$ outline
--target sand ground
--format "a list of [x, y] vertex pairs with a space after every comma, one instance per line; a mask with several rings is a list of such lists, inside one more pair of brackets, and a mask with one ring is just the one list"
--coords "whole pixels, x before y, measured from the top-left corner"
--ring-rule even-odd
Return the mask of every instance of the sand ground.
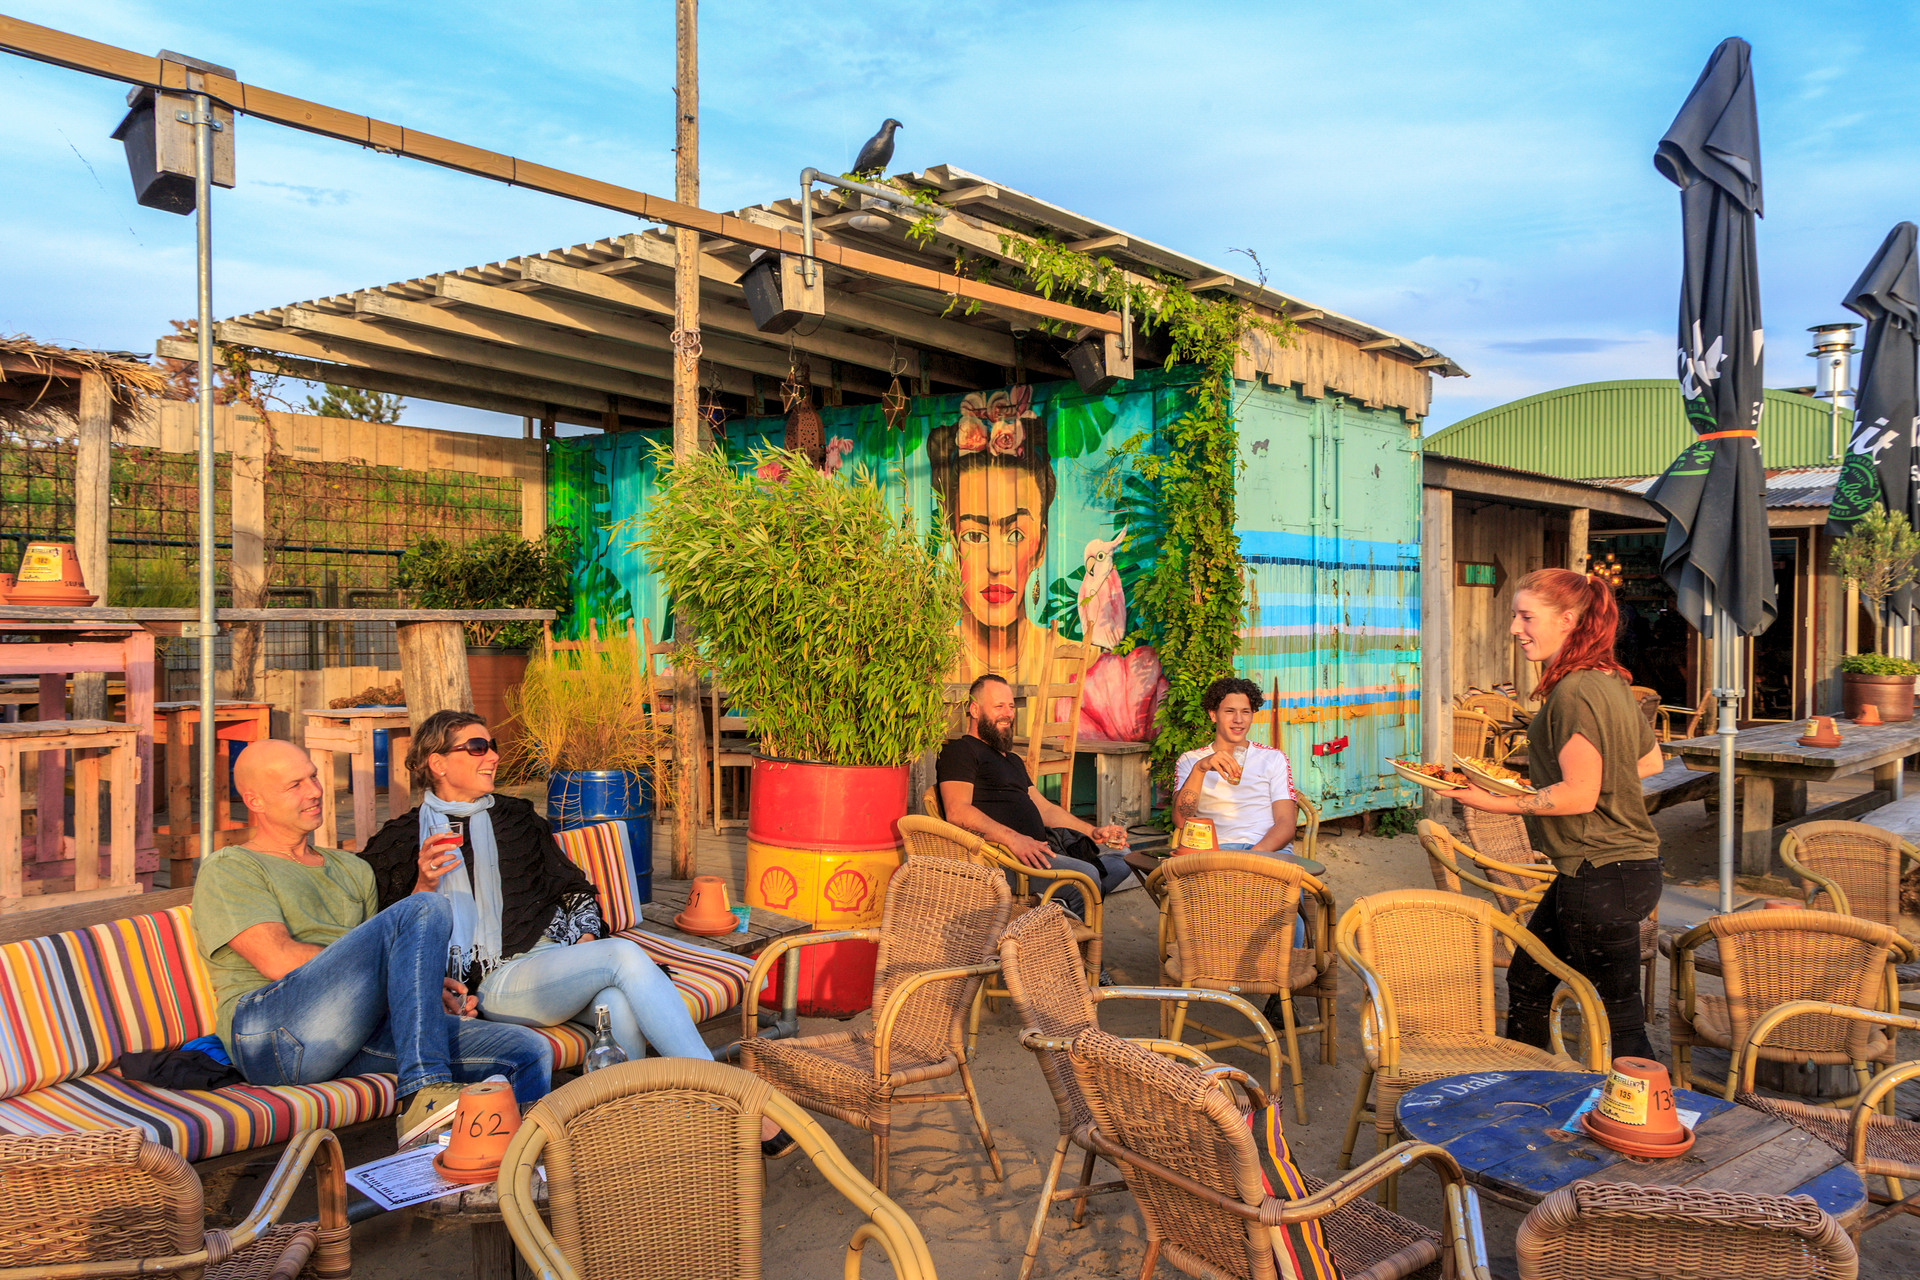
[[[973, 1070], [1005, 1169], [1005, 1182], [994, 1182], [962, 1103], [908, 1110], [893, 1130], [892, 1195], [918, 1224], [942, 1276], [1015, 1276], [1038, 1193], [1058, 1133], [1057, 1112], [1036, 1064], [1018, 1045], [1015, 1015], [1005, 1002], [984, 1018]], [[838, 1275], [845, 1244], [860, 1218], [804, 1159], [792, 1158], [768, 1168], [764, 1272], [769, 1280]], [[1358, 980], [1341, 973], [1337, 1067], [1320, 1064], [1316, 1038], [1302, 1037], [1309, 1122], [1299, 1123], [1288, 1101], [1288, 1139], [1308, 1173], [1333, 1177], [1359, 1073]], [[359, 1280], [466, 1280], [472, 1269], [466, 1228], [418, 1219], [404, 1211], [359, 1224], [354, 1233], [354, 1269]], [[1052, 1217], [1036, 1274], [1049, 1280], [1137, 1274], [1144, 1247], [1143, 1226], [1128, 1194], [1095, 1197], [1083, 1229], [1070, 1232], [1064, 1207]], [[1358, 896], [1399, 887], [1432, 887], [1425, 859], [1412, 835], [1385, 839], [1335, 831], [1322, 838], [1328, 882], [1342, 908]], [[1714, 820], [1695, 802], [1660, 814], [1670, 885], [1662, 910], [1662, 926], [1672, 933], [1703, 918], [1712, 900]], [[1155, 982], [1153, 904], [1137, 889], [1110, 898], [1105, 927], [1107, 966], [1123, 984]], [[1862, 1244], [1862, 1277], [1913, 1276], [1920, 1251], [1920, 1220], [1908, 1217], [1876, 1230]], [[210, 1205], [240, 1217], [277, 1154], [234, 1157], [205, 1166]], [[1439, 1227], [1443, 1218], [1433, 1178], [1416, 1172], [1402, 1179], [1399, 1208], [1414, 1219]], [[1485, 1226], [1496, 1273], [1515, 1274], [1511, 1248], [1521, 1215], [1488, 1203]], [[344, 1133], [350, 1165], [393, 1151], [391, 1121]], [[710, 839], [700, 845], [700, 870], [730, 875], [738, 890], [742, 841]], [[1102, 1025], [1121, 1035], [1155, 1032], [1155, 1015], [1148, 1006], [1119, 1001], [1107, 1011]], [[866, 1134], [825, 1117], [822, 1125], [863, 1172], [871, 1166]], [[1665, 961], [1652, 1033], [1657, 1049], [1668, 1058]], [[1900, 1090], [1900, 1114], [1920, 1115], [1920, 1091]], [[1264, 1073], [1254, 1056], [1229, 1050], [1221, 1058]], [[870, 1255], [865, 1275], [892, 1274], [884, 1262]], [[802, 1034], [837, 1029], [839, 1022], [808, 1021]], [[1742, 890], [1765, 893], [1786, 887], [1751, 881]], [[1816, 804], [1855, 789], [1843, 786], [1812, 797]], [[1705, 1066], [1718, 1074], [1725, 1055], [1704, 1054]], [[1363, 1128], [1358, 1151], [1371, 1154], [1371, 1136]], [[1916, 1056], [1910, 1036], [1901, 1057]]]

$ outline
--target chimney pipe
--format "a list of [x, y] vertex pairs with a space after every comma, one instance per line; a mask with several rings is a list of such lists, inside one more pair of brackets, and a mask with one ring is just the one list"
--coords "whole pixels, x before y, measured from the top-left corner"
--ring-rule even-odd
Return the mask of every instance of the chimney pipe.
[[1858, 324], [1845, 322], [1810, 326], [1815, 349], [1807, 354], [1816, 361], [1818, 368], [1815, 397], [1830, 400], [1831, 432], [1831, 459], [1839, 462], [1843, 449], [1840, 422], [1840, 415], [1843, 399], [1848, 410], [1853, 408], [1851, 365], [1854, 348], [1853, 331], [1862, 327]]

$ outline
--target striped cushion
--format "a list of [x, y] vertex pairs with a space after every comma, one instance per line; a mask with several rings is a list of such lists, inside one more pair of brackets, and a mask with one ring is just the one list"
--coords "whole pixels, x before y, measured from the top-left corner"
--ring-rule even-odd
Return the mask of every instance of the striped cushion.
[[752, 969], [752, 960], [732, 954], [679, 942], [638, 930], [626, 930], [617, 935], [636, 942], [664, 969], [681, 993], [692, 1019], [698, 1023], [731, 1010], [742, 1002]]
[[314, 1085], [265, 1087], [244, 1085], [213, 1091], [172, 1090], [134, 1083], [111, 1073], [100, 1073], [0, 1101], [0, 1132], [37, 1135], [60, 1134], [129, 1126], [192, 1161], [287, 1141], [296, 1131], [318, 1127], [338, 1128], [395, 1113], [395, 1077], [383, 1073]]
[[601, 915], [610, 932], [618, 933], [635, 927], [641, 918], [632, 874], [629, 846], [625, 822], [615, 821], [585, 826], [555, 833], [556, 840], [569, 859], [584, 872], [595, 887]]
[[591, 1036], [579, 1026], [569, 1023], [551, 1027], [535, 1027], [529, 1028], [547, 1040], [552, 1050], [554, 1069], [572, 1068], [577, 1067], [584, 1061], [585, 1053], [591, 1042]]

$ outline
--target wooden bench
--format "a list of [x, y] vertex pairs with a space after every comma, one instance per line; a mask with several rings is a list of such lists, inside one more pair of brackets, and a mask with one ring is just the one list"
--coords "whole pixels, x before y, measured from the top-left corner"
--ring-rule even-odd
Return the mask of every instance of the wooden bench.
[[1899, 800], [1874, 810], [1864, 819], [1869, 825], [1889, 831], [1911, 842], [1920, 843], [1920, 794]]
[[1691, 771], [1679, 758], [1667, 760], [1661, 772], [1641, 780], [1647, 811], [1650, 815], [1670, 806], [1694, 800], [1701, 800], [1715, 793], [1718, 785], [1718, 774]]

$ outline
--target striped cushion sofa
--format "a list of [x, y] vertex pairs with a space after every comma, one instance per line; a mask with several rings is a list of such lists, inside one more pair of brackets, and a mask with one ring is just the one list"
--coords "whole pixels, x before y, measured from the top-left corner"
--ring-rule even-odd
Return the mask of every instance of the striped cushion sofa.
[[[301, 1129], [342, 1127], [395, 1112], [395, 1078], [382, 1073], [303, 1086], [234, 1086], [213, 1091], [168, 1089], [125, 1080], [111, 1068], [121, 1054], [179, 1047], [214, 1030], [215, 1001], [209, 973], [196, 952], [189, 907], [184, 905], [0, 946], [0, 1133], [53, 1134], [129, 1126], [192, 1161], [283, 1142]], [[594, 882], [605, 920], [622, 936], [636, 941], [670, 973], [696, 1023], [725, 1012], [741, 1002], [752, 963], [742, 958], [640, 933], [623, 825], [610, 823], [560, 834], [561, 846]], [[553, 1047], [556, 1066], [573, 1067], [581, 1061], [590, 1038], [575, 1026], [540, 1028]]]

